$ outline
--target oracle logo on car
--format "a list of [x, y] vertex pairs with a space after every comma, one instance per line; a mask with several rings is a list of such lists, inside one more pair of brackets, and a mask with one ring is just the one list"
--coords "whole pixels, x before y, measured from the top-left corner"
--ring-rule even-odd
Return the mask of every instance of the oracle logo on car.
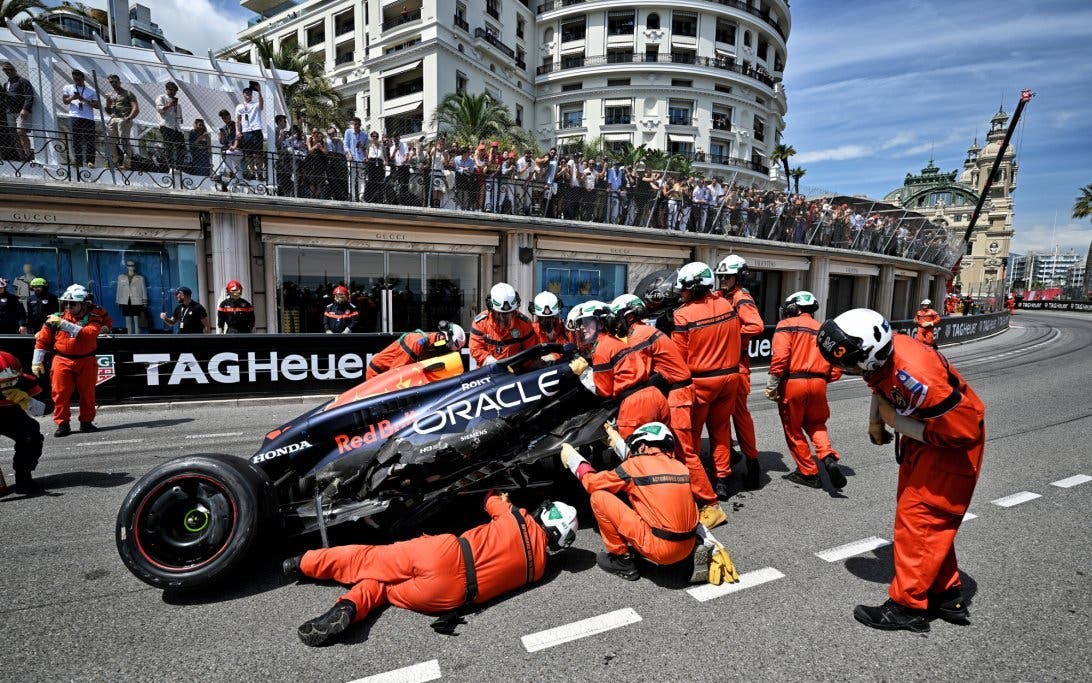
[[464, 426], [472, 420], [490, 412], [500, 415], [508, 409], [516, 408], [522, 405], [536, 402], [558, 393], [560, 381], [558, 370], [550, 370], [535, 377], [509, 382], [489, 391], [485, 391], [470, 399], [457, 401], [441, 409], [427, 414], [414, 422], [412, 426], [415, 432], [424, 435], [459, 426]]
[[351, 452], [364, 446], [377, 443], [381, 439], [388, 438], [413, 421], [415, 417], [415, 412], [405, 412], [402, 418], [395, 421], [385, 419], [369, 426], [368, 430], [362, 434], [355, 435], [343, 434], [338, 434], [333, 437], [339, 455]]
[[297, 452], [306, 448], [310, 448], [311, 444], [308, 441], [305, 440], [274, 449], [252, 456], [251, 461], [254, 465], [262, 462], [270, 460], [280, 456]]

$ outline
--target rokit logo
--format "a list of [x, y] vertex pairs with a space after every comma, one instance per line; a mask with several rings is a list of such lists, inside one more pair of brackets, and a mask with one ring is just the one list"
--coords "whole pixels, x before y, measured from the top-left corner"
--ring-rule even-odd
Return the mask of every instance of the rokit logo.
[[487, 376], [482, 378], [467, 382], [462, 383], [460, 388], [462, 392], [463, 391], [488, 384], [492, 382], [492, 377]]
[[302, 441], [274, 449], [252, 456], [251, 461], [254, 465], [262, 462], [276, 458], [280, 456], [290, 454], [311, 447], [311, 445], [307, 440]]
[[397, 420], [382, 420], [375, 424], [370, 425], [367, 431], [360, 435], [338, 434], [333, 437], [339, 455], [351, 452], [364, 446], [378, 443], [380, 439], [386, 439], [413, 422], [416, 413], [409, 411]]
[[225, 352], [214, 354], [207, 362], [200, 360], [192, 353], [180, 353], [176, 358], [168, 353], [133, 353], [133, 363], [147, 363], [146, 376], [147, 386], [160, 386], [162, 374], [160, 370], [163, 365], [174, 363], [166, 383], [170, 387], [190, 380], [198, 384], [218, 383], [223, 384], [234, 384], [242, 382], [278, 381], [361, 379], [365, 363], [364, 359], [356, 353], [313, 355], [290, 354], [281, 357], [276, 351], [261, 355], [251, 351], [241, 358], [239, 353]]

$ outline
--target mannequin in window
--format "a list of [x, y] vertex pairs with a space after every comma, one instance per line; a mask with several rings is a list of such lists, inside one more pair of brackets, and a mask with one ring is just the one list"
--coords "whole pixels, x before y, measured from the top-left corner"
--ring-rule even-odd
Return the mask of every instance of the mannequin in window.
[[18, 298], [25, 307], [31, 291], [31, 282], [38, 276], [34, 274], [32, 264], [26, 262], [22, 267], [23, 273], [15, 278], [14, 284]]
[[128, 259], [125, 264], [125, 271], [117, 277], [116, 302], [119, 306], [129, 334], [137, 334], [139, 330], [139, 319], [147, 304], [147, 288], [145, 278], [137, 272], [136, 262]]

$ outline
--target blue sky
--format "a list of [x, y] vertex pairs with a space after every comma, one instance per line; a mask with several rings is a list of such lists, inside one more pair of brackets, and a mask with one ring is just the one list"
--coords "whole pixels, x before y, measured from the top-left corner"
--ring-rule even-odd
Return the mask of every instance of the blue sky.
[[789, 163], [807, 169], [801, 188], [880, 197], [901, 185], [906, 172], [918, 173], [928, 162], [931, 149], [937, 165], [946, 172], [960, 168], [976, 132], [982, 145], [989, 120], [1001, 104], [1012, 114], [1021, 88], [1036, 91], [1014, 136], [1019, 167], [1015, 204], [1013, 252], [1052, 248], [1052, 227], [1057, 213], [1055, 239], [1062, 250], [1071, 247], [1084, 254], [1092, 237], [1092, 222], [1071, 219], [1072, 203], [1082, 186], [1092, 182], [1092, 2], [1027, 0], [821, 2], [813, 0], [791, 2], [792, 20], [785, 79], [789, 108], [783, 140], [799, 153]]

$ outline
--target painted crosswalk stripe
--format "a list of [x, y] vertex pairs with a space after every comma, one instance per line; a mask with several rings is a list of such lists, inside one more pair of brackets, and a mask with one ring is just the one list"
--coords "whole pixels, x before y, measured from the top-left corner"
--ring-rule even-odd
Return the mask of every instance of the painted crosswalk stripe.
[[1061, 488], [1068, 488], [1092, 481], [1092, 476], [1082, 474], [1078, 474], [1064, 479], [1053, 482], [1050, 485]]
[[741, 574], [738, 583], [716, 585], [706, 584], [692, 588], [687, 591], [692, 597], [700, 602], [705, 602], [729, 594], [782, 578], [784, 574], [771, 567], [752, 571]]
[[218, 438], [224, 438], [238, 436], [244, 434], [240, 432], [236, 432], [235, 433], [207, 434], [186, 435], [184, 439], [195, 439]]
[[535, 652], [568, 642], [591, 636], [641, 621], [642, 617], [630, 607], [608, 613], [539, 632], [523, 636], [521, 640], [527, 652]]
[[891, 544], [887, 540], [877, 537], [871, 537], [815, 553], [816, 556], [828, 562], [836, 562], [851, 557], [863, 554], [876, 549]]
[[1042, 497], [1039, 494], [1027, 491], [1023, 491], [991, 501], [995, 505], [1007, 508]]
[[978, 516], [975, 514], [968, 512], [963, 516], [963, 521], [969, 521], [977, 518]]
[[434, 659], [429, 661], [355, 680], [349, 683], [422, 683], [439, 679], [442, 675], [438, 661]]

